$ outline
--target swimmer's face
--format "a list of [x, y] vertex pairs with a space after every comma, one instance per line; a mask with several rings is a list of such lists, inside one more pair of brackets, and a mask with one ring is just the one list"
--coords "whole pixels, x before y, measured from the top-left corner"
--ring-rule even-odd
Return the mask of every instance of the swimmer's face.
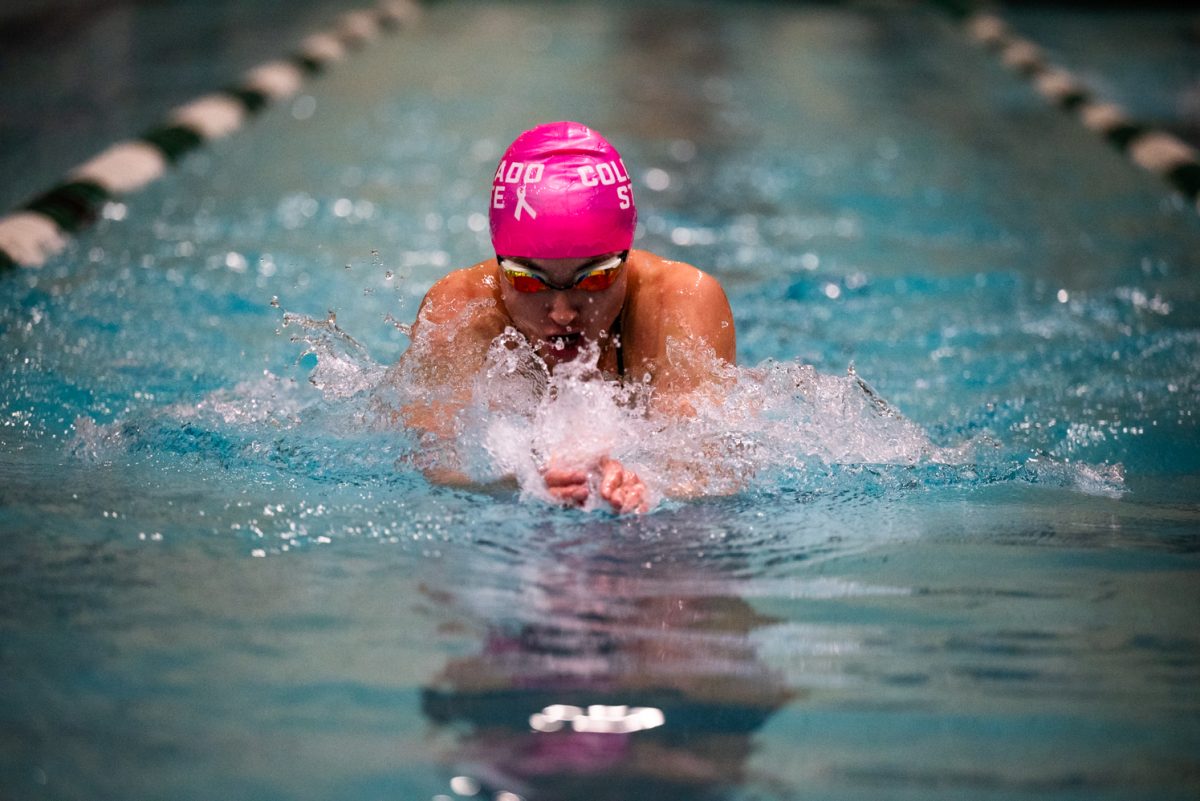
[[[586, 343], [598, 343], [603, 347], [608, 344], [608, 335], [625, 301], [628, 268], [620, 253], [607, 253], [595, 257], [566, 259], [501, 258], [498, 270], [502, 299], [516, 328], [534, 345], [536, 351], [550, 367], [576, 358]], [[585, 287], [606, 284], [605, 288], [590, 291]]]

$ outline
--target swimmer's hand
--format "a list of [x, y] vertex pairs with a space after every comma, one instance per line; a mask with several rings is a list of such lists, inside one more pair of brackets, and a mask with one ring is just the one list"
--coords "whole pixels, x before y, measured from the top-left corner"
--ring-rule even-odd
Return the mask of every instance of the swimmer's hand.
[[[618, 513], [645, 513], [649, 509], [648, 492], [643, 482], [635, 472], [625, 469], [619, 461], [604, 456], [595, 468], [599, 476], [599, 495]], [[567, 505], [582, 506], [590, 496], [589, 479], [593, 472], [576, 468], [562, 468], [555, 466], [553, 459], [549, 466], [541, 472], [549, 493], [557, 500]]]
[[625, 469], [617, 460], [606, 458], [601, 460], [600, 467], [601, 472], [600, 491], [601, 497], [609, 502], [615, 510], [621, 513], [634, 512], [640, 514], [647, 512], [649, 508], [646, 486], [635, 472]]
[[583, 505], [589, 496], [588, 481], [588, 472], [580, 469], [570, 468], [559, 468], [552, 459], [550, 465], [542, 470], [542, 475], [549, 493], [558, 501], [567, 505]]

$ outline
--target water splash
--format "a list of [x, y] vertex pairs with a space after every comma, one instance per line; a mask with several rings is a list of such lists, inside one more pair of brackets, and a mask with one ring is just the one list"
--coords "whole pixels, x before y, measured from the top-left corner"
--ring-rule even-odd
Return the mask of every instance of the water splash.
[[525, 496], [549, 500], [540, 472], [549, 465], [592, 470], [605, 455], [619, 460], [642, 476], [655, 499], [801, 487], [810, 493], [853, 486], [868, 492], [1015, 481], [1070, 487], [1093, 494], [1119, 495], [1125, 487], [1120, 466], [1070, 464], [1038, 451], [1014, 452], [989, 432], [974, 432], [948, 444], [935, 443], [927, 432], [890, 404], [850, 367], [844, 376], [822, 374], [809, 365], [768, 360], [751, 368], [726, 365], [699, 342], [669, 342], [668, 357], [714, 376], [710, 390], [688, 398], [688, 414], [664, 413], [647, 384], [600, 380], [596, 348], [550, 372], [519, 333], [511, 328], [491, 344], [482, 369], [470, 382], [455, 386], [453, 373], [437, 373], [437, 381], [402, 368], [389, 376], [402, 404], [437, 404], [468, 396], [446, 431], [454, 431], [455, 447], [439, 454], [440, 466], [456, 469], [483, 483], [513, 475]]
[[[973, 426], [945, 426], [939, 442], [885, 399], [850, 367], [845, 375], [825, 374], [803, 363], [768, 360], [746, 368], [726, 365], [698, 342], [669, 342], [668, 359], [697, 362], [714, 377], [709, 390], [688, 397], [686, 415], [665, 409], [646, 383], [602, 380], [595, 347], [551, 373], [521, 334], [510, 328], [488, 346], [480, 372], [465, 372], [460, 365], [431, 365], [404, 359], [390, 368], [375, 361], [361, 343], [339, 327], [333, 313], [322, 319], [288, 312], [283, 319], [305, 356], [316, 357], [307, 385], [266, 372], [259, 378], [209, 393], [193, 404], [177, 404], [101, 425], [85, 417], [77, 422], [70, 452], [87, 460], [109, 461], [126, 452], [165, 450], [218, 458], [224, 464], [260, 467], [354, 483], [387, 482], [400, 475], [448, 470], [482, 484], [513, 477], [523, 498], [551, 502], [540, 474], [548, 465], [593, 469], [603, 456], [617, 459], [644, 479], [653, 502], [706, 495], [797, 493], [802, 495], [881, 494], [1014, 482], [1072, 488], [1085, 493], [1114, 496], [1125, 491], [1121, 466], [1074, 463], [1051, 455], [1055, 442], [1036, 450]], [[454, 319], [440, 325], [425, 324], [411, 348], [429, 348], [431, 338], [455, 336]], [[438, 415], [437, 432], [403, 427], [413, 409], [434, 409]]]
[[296, 313], [284, 313], [283, 327], [299, 325], [302, 331], [292, 336], [292, 342], [303, 343], [304, 348], [300, 358], [310, 355], [317, 356], [317, 365], [308, 380], [328, 398], [349, 398], [378, 384], [383, 370], [372, 361], [366, 348], [337, 325], [335, 312], [329, 311], [326, 318], [319, 319]]

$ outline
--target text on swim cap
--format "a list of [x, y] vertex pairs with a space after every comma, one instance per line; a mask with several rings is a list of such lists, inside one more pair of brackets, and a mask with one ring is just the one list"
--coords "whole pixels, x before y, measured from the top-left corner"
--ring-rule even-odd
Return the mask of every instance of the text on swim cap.
[[509, 163], [501, 160], [494, 177], [494, 183], [516, 184], [521, 183], [537, 183], [541, 181], [544, 170], [544, 164], [540, 163], [527, 164], [516, 161]]
[[[605, 186], [616, 186], [620, 209], [627, 209], [633, 204], [629, 186], [631, 182], [622, 160], [618, 159], [577, 167], [580, 182], [586, 187]], [[492, 208], [505, 209], [505, 185], [541, 183], [544, 172], [544, 164], [540, 163], [509, 162], [505, 160], [500, 162], [493, 179]], [[520, 203], [517, 210], [518, 220], [522, 206], [529, 211], [533, 211], [521, 192]]]
[[586, 165], [578, 168], [580, 178], [585, 186], [628, 184], [630, 180], [622, 162], [618, 159], [617, 161], [602, 162], [595, 165]]
[[[586, 186], [627, 184], [631, 182], [622, 159], [617, 159], [590, 165], [584, 165], [577, 168], [581, 182]], [[544, 163], [509, 162], [505, 160], [500, 162], [493, 179], [494, 184], [540, 183], [544, 173]]]

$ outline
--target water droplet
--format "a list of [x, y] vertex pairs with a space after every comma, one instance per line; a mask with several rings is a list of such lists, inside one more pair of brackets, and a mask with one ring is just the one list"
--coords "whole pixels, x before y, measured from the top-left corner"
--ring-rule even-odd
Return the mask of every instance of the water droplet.
[[246, 258], [240, 253], [231, 251], [226, 254], [224, 261], [226, 268], [236, 273], [243, 273], [247, 270], [248, 264]]
[[651, 168], [643, 175], [643, 180], [648, 189], [655, 191], [664, 191], [670, 186], [671, 180], [669, 173], [663, 169], [657, 168]]
[[316, 100], [312, 95], [302, 95], [293, 102], [291, 112], [294, 118], [298, 120], [304, 120], [310, 118], [315, 112], [317, 105]]

